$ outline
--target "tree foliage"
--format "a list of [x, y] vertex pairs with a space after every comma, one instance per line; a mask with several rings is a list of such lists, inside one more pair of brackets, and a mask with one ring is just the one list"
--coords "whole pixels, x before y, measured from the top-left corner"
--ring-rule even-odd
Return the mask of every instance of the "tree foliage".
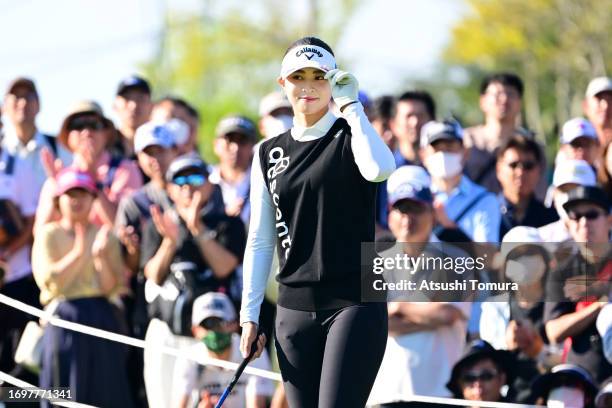
[[[540, 135], [548, 135], [549, 141], [556, 140], [556, 129], [568, 118], [581, 114], [581, 104], [588, 81], [595, 76], [604, 75], [612, 64], [612, 43], [610, 39], [609, 23], [612, 19], [612, 2], [596, 0], [467, 0], [471, 10], [452, 30], [452, 39], [444, 53], [445, 60], [449, 65], [462, 67], [468, 75], [468, 80], [454, 87], [458, 92], [465, 86], [472, 87], [486, 73], [493, 71], [515, 71], [525, 80], [525, 122]], [[460, 104], [457, 108], [467, 117], [474, 118], [477, 105], [474, 99]], [[475, 90], [470, 93], [475, 97]]]

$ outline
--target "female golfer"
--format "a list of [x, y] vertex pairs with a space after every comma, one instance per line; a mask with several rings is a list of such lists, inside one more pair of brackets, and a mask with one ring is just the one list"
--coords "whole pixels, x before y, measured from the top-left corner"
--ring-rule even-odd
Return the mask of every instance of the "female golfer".
[[[360, 243], [374, 240], [374, 214], [376, 183], [385, 180], [395, 169], [392, 153], [369, 123], [358, 100], [358, 83], [354, 76], [338, 69], [331, 48], [318, 38], [305, 37], [292, 44], [284, 56], [278, 81], [293, 107], [295, 117], [291, 130], [262, 143], [254, 156], [251, 178], [251, 219], [244, 261], [244, 285], [241, 316], [242, 333], [241, 350], [246, 357], [250, 345], [256, 338], [258, 319], [275, 244], [279, 259], [279, 292], [276, 322], [276, 347], [288, 402], [291, 407], [364, 407], [383, 356], [387, 339], [387, 323], [386, 304], [362, 303], [360, 293]], [[342, 117], [336, 117], [329, 107], [332, 98]], [[258, 341], [258, 352], [262, 349], [265, 339]]]

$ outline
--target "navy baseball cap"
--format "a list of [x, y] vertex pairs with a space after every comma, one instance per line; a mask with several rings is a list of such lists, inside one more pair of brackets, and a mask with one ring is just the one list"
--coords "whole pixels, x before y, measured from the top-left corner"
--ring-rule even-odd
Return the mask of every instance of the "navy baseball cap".
[[456, 140], [463, 143], [463, 129], [456, 120], [445, 120], [441, 122], [432, 121], [428, 122], [422, 127], [420, 137], [420, 147], [425, 147], [439, 140]]
[[151, 88], [147, 80], [139, 76], [135, 75], [130, 75], [122, 80], [119, 84], [117, 91], [117, 95], [123, 95], [127, 91], [131, 89], [138, 89], [150, 95], [151, 93]]

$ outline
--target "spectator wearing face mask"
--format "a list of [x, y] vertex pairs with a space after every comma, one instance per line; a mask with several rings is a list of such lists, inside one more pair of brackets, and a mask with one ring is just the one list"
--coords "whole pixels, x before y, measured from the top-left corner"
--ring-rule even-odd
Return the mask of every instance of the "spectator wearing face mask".
[[[237, 331], [238, 327], [237, 316], [232, 302], [224, 293], [211, 292], [196, 298], [193, 304], [191, 332], [198, 343], [190, 347], [188, 354], [198, 356], [213, 358], [236, 363], [240, 363], [242, 359], [240, 352], [240, 337]], [[209, 408], [214, 407], [234, 373], [214, 366], [202, 366], [190, 360], [184, 359], [179, 359], [176, 364], [175, 371], [176, 385], [180, 397], [176, 407], [183, 408], [195, 406]], [[230, 408], [235, 407], [262, 408], [266, 407], [266, 399], [274, 394], [274, 385], [271, 380], [245, 374], [240, 379], [224, 403], [224, 407]], [[270, 360], [265, 349], [261, 356], [251, 362], [250, 366], [264, 370], [271, 370]]]
[[187, 133], [183, 128], [185, 127], [180, 125], [174, 125], [178, 128], [175, 136], [175, 144], [178, 155], [184, 155], [188, 154], [194, 157], [199, 157], [198, 148], [198, 135], [200, 123], [200, 116], [196, 108], [184, 99], [172, 96], [167, 96], [155, 102], [151, 114], [151, 121], [157, 123], [164, 123], [168, 122], [172, 119], [177, 119], [187, 126]]
[[532, 402], [541, 405], [545, 405], [552, 408], [557, 407], [574, 407], [593, 408], [595, 396], [597, 393], [597, 388], [596, 384], [589, 373], [583, 368], [574, 364], [561, 364], [552, 368], [550, 372], [539, 376], [532, 384], [533, 393], [531, 398]]
[[490, 298], [482, 304], [482, 314], [480, 322], [480, 337], [497, 349], [509, 350], [516, 358], [516, 377], [510, 384], [509, 396], [518, 402], [528, 401], [531, 381], [539, 374], [537, 364], [547, 364], [550, 356], [544, 323], [545, 282], [550, 269], [551, 256], [541, 244], [542, 240], [536, 228], [517, 225], [504, 236], [501, 246], [502, 269], [504, 280], [516, 283], [519, 290], [506, 292]]
[[572, 160], [568, 159], [556, 166], [553, 175], [551, 197], [553, 206], [559, 216], [558, 220], [538, 228], [538, 232], [543, 242], [563, 242], [571, 239], [567, 225], [568, 219], [567, 214], [562, 205], [567, 201], [567, 195], [569, 191], [579, 186], [595, 186], [596, 182], [595, 174], [592, 167], [586, 162], [582, 160]]
[[498, 203], [494, 195], [476, 184], [463, 174], [466, 150], [463, 145], [463, 132], [458, 123], [450, 121], [440, 122], [431, 121], [424, 125], [421, 132], [420, 154], [425, 167], [431, 176], [432, 182], [431, 189], [434, 196], [434, 206], [437, 222], [445, 228], [460, 228], [468, 239], [475, 242], [484, 242], [495, 243], [499, 242], [500, 215]]
[[259, 131], [264, 138], [267, 139], [277, 136], [289, 130], [293, 124], [293, 109], [287, 97], [281, 92], [275, 91], [264, 96], [260, 102], [259, 109], [259, 114], [260, 118], [258, 124]]
[[[498, 202], [494, 195], [472, 181], [462, 173], [466, 155], [466, 151], [463, 145], [463, 131], [456, 121], [431, 122], [424, 125], [421, 131], [421, 158], [432, 179], [431, 190], [434, 195], [434, 212], [438, 226], [434, 231], [442, 241], [491, 243], [495, 245], [499, 242], [499, 233], [501, 218]], [[482, 290], [478, 295], [472, 309], [467, 327], [471, 337], [477, 337], [480, 315], [480, 301], [489, 295]], [[485, 275], [479, 274], [481, 279], [488, 280]]]

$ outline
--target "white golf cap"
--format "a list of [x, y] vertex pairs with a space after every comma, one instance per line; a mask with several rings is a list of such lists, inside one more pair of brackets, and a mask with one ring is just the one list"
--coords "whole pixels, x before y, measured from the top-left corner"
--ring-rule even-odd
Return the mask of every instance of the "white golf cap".
[[430, 188], [431, 181], [430, 177], [422, 166], [406, 165], [398, 168], [393, 172], [387, 181], [388, 202], [391, 206], [400, 200], [405, 199], [415, 200], [431, 204], [433, 200]]
[[596, 176], [592, 167], [584, 160], [578, 160], [568, 159], [560, 162], [555, 168], [553, 175], [553, 186], [556, 188], [569, 183], [585, 186], [592, 186], [596, 185]]
[[173, 137], [171, 132], [164, 124], [148, 122], [137, 128], [134, 138], [134, 148], [136, 153], [140, 153], [147, 147], [155, 145], [170, 149], [174, 143]]
[[212, 317], [216, 317], [228, 322], [234, 321], [236, 318], [236, 314], [235, 309], [230, 299], [226, 294], [218, 292], [209, 292], [200, 296], [194, 300], [192, 311], [192, 325], [199, 325], [206, 319]]
[[572, 142], [577, 138], [584, 137], [595, 140], [599, 140], [598, 139], [596, 131], [591, 122], [583, 118], [578, 117], [569, 120], [563, 125], [562, 130], [561, 136], [560, 140], [561, 144], [568, 144]]
[[280, 92], [271, 92], [263, 97], [260, 102], [259, 107], [259, 116], [261, 117], [265, 116], [278, 109], [286, 108], [289, 109], [293, 109], [288, 99], [284, 93]]
[[542, 240], [537, 228], [525, 226], [518, 226], [509, 230], [503, 237], [501, 245], [501, 256], [505, 259], [512, 250], [526, 244], [536, 244], [544, 247]]
[[602, 76], [603, 77], [598, 77], [591, 80], [588, 85], [585, 95], [587, 97], [592, 97], [602, 92], [612, 91], [612, 79], [608, 77]]
[[285, 78], [292, 73], [300, 69], [310, 67], [322, 70], [322, 71], [326, 72], [336, 68], [336, 62], [334, 56], [328, 51], [321, 47], [314, 45], [301, 45], [293, 48], [285, 55], [282, 62], [280, 76]]

